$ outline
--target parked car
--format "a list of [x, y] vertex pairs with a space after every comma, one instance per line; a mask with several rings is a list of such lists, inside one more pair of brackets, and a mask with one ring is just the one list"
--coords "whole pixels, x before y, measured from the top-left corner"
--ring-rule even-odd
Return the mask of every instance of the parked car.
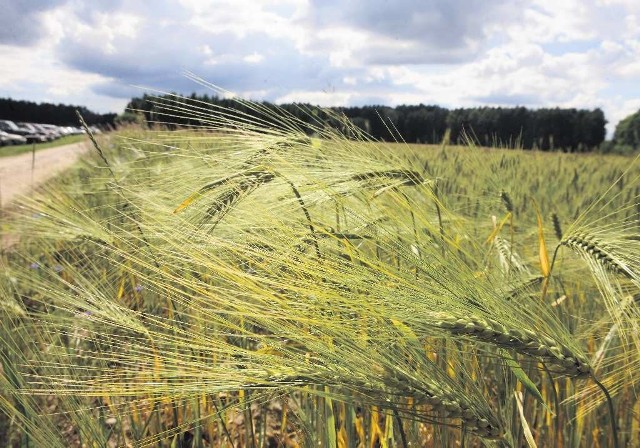
[[47, 124], [39, 124], [35, 126], [37, 126], [48, 132], [56, 138], [56, 139], [61, 137], [65, 135], [61, 127], [55, 125]]
[[4, 131], [0, 131], [0, 146], [10, 145], [17, 144], [27, 144], [27, 139], [21, 135], [13, 134]]
[[27, 143], [38, 143], [42, 141], [42, 136], [31, 131], [27, 129], [22, 128], [18, 126], [13, 122], [9, 120], [0, 120], [0, 130], [13, 134], [21, 135], [27, 139]]
[[82, 134], [83, 132], [84, 131], [76, 127], [68, 126], [62, 126], [64, 127], [59, 127], [60, 132], [64, 135], [75, 135]]
[[39, 124], [33, 124], [33, 126], [40, 130], [47, 135], [50, 140], [54, 140], [60, 137], [60, 134], [55, 126], [51, 125]]
[[15, 124], [17, 124], [20, 128], [28, 130], [31, 134], [39, 136], [39, 142], [43, 142], [52, 141], [53, 137], [51, 136], [45, 131], [39, 128], [35, 124], [31, 123], [23, 122], [19, 122]]

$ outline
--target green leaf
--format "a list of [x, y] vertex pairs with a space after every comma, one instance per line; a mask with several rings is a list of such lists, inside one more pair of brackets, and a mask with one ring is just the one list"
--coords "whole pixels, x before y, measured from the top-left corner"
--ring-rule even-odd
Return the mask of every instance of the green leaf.
[[505, 350], [501, 348], [501, 355], [506, 363], [514, 374], [520, 383], [524, 386], [526, 390], [530, 393], [544, 406], [547, 411], [551, 412], [550, 410], [544, 402], [542, 395], [533, 382], [524, 371], [518, 362]]
[[[337, 448], [336, 420], [333, 409], [333, 404], [332, 400], [327, 396], [323, 399], [325, 400], [326, 424], [326, 443], [329, 448]], [[329, 389], [325, 385], [325, 392], [329, 393]]]

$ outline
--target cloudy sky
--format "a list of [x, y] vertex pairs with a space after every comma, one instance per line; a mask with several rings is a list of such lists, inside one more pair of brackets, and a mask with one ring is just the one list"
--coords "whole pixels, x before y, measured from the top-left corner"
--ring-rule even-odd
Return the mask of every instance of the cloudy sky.
[[640, 109], [640, 0], [177, 0], [138, 1], [134, 0], [0, 0], [0, 97], [84, 105], [97, 112], [121, 112], [131, 96], [142, 94], [141, 86], [182, 93], [204, 90], [182, 75], [186, 70], [247, 98], [282, 102], [301, 101], [328, 106], [376, 104], [438, 104], [450, 108], [483, 105], [505, 106], [603, 108], [609, 122], [610, 134], [618, 120]]

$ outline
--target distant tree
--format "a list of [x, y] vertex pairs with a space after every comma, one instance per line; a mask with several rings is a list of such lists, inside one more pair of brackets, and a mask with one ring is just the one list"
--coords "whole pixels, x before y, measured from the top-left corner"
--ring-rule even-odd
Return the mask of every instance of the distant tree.
[[81, 113], [86, 123], [90, 125], [98, 125], [109, 126], [113, 125], [116, 114], [100, 114], [90, 111], [85, 106], [63, 105], [65, 104], [38, 103], [7, 98], [0, 98], [0, 119], [48, 124], [67, 126], [79, 126], [76, 114], [76, 109]]
[[132, 125], [145, 126], [146, 124], [144, 113], [138, 112], [125, 111], [125, 112], [121, 114], [116, 116], [114, 120], [114, 124], [119, 127], [123, 126]]
[[595, 148], [602, 145], [606, 136], [606, 131], [605, 127], [607, 122], [604, 113], [601, 109], [597, 108], [592, 111], [587, 111], [583, 110], [579, 111], [579, 122], [577, 131], [579, 135], [584, 143], [583, 151]]
[[638, 111], [621, 120], [616, 127], [613, 138], [614, 150], [618, 152], [632, 152], [637, 151], [640, 147], [640, 109]]

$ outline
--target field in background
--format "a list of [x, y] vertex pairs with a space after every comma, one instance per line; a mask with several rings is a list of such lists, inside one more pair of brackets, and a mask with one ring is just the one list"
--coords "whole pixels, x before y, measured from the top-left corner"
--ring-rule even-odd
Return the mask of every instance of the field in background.
[[[640, 170], [633, 158], [360, 142], [322, 128], [310, 139], [286, 122], [266, 133], [260, 124], [238, 126], [219, 117], [217, 133], [126, 130], [18, 210], [9, 232], [22, 235], [19, 245], [2, 253], [1, 361], [3, 366], [0, 434], [17, 446], [180, 446], [207, 447], [320, 446], [327, 447], [488, 446], [607, 446], [640, 444], [639, 401], [633, 389], [639, 377], [638, 335]], [[609, 404], [598, 383], [614, 397]]]

